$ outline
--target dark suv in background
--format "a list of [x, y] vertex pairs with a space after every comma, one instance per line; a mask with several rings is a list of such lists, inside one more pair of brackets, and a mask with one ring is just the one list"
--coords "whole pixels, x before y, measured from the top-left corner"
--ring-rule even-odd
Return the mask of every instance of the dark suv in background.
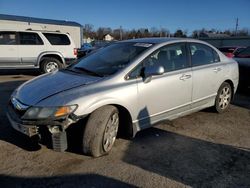
[[223, 46], [225, 47], [220, 47], [219, 50], [225, 55], [230, 58], [234, 57], [234, 54], [239, 52], [243, 50], [244, 48], [245, 50], [245, 47], [233, 46]]
[[237, 53], [237, 51], [234, 55], [234, 59], [238, 62], [239, 66], [239, 82], [240, 86], [247, 87], [249, 87], [250, 85], [250, 46], [246, 48]]

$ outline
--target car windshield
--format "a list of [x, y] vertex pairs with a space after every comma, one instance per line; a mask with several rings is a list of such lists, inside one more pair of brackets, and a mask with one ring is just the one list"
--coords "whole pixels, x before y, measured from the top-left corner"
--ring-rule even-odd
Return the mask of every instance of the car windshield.
[[92, 75], [96, 75], [103, 76], [111, 75], [124, 68], [125, 67], [140, 54], [152, 46], [152, 44], [146, 43], [127, 42], [124, 42], [120, 43], [115, 43], [109, 46], [99, 50], [95, 53], [88, 56], [82, 59], [76, 64], [67, 68], [70, 70], [83, 71], [87, 73], [92, 73]]

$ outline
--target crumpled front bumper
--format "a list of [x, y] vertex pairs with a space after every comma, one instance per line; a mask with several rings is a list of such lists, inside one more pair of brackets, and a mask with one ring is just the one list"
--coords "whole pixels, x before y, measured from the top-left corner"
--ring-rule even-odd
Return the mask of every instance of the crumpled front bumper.
[[9, 104], [8, 108], [7, 117], [12, 127], [16, 130], [30, 137], [34, 136], [39, 134], [38, 129], [39, 128], [35, 125], [29, 124], [24, 124], [18, 116], [14, 111], [12, 107]]
[[38, 127], [36, 126], [28, 125], [24, 125], [16, 122], [12, 119], [8, 113], [7, 112], [7, 116], [10, 123], [13, 128], [18, 131], [30, 137], [34, 136], [39, 134], [38, 129]]
[[19, 132], [20, 132], [30, 137], [37, 135], [41, 136], [39, 130], [42, 128], [47, 128], [51, 135], [53, 149], [57, 151], [65, 151], [67, 148], [67, 136], [65, 130], [69, 125], [75, 122], [76, 121], [71, 120], [68, 118], [61, 120], [57, 121], [49, 120], [36, 120], [38, 121], [33, 120], [33, 121], [29, 120], [29, 121], [20, 119], [22, 115], [20, 115], [18, 111], [17, 113], [16, 111], [10, 103], [8, 106], [7, 117], [12, 127]]

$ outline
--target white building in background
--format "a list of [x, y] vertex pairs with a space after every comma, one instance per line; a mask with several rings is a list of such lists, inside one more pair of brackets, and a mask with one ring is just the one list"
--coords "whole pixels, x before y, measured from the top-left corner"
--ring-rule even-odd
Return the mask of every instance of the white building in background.
[[87, 38], [83, 38], [83, 43], [90, 43], [94, 41], [96, 39], [93, 39], [89, 37]]
[[114, 40], [114, 36], [113, 38], [110, 34], [106, 34], [106, 36], [105, 34], [103, 40], [107, 41], [111, 41]]
[[25, 30], [29, 29], [36, 30], [59, 31], [63, 33], [68, 33], [74, 41], [75, 44], [77, 48], [80, 48], [82, 41], [83, 32], [82, 25], [76, 22], [59, 20], [45, 19], [29, 17], [20, 16], [8, 15], [0, 14], [0, 30], [6, 30], [10, 29], [19, 30]]

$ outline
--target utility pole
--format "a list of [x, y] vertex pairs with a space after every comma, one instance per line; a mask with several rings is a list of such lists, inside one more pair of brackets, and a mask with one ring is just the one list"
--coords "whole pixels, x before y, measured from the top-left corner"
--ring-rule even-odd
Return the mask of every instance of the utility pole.
[[120, 39], [121, 41], [123, 37], [122, 34], [122, 26], [120, 26]]
[[236, 20], [235, 33], [235, 37], [237, 35], [238, 25], [238, 17]]
[[162, 37], [162, 26], [160, 26], [160, 37]]

